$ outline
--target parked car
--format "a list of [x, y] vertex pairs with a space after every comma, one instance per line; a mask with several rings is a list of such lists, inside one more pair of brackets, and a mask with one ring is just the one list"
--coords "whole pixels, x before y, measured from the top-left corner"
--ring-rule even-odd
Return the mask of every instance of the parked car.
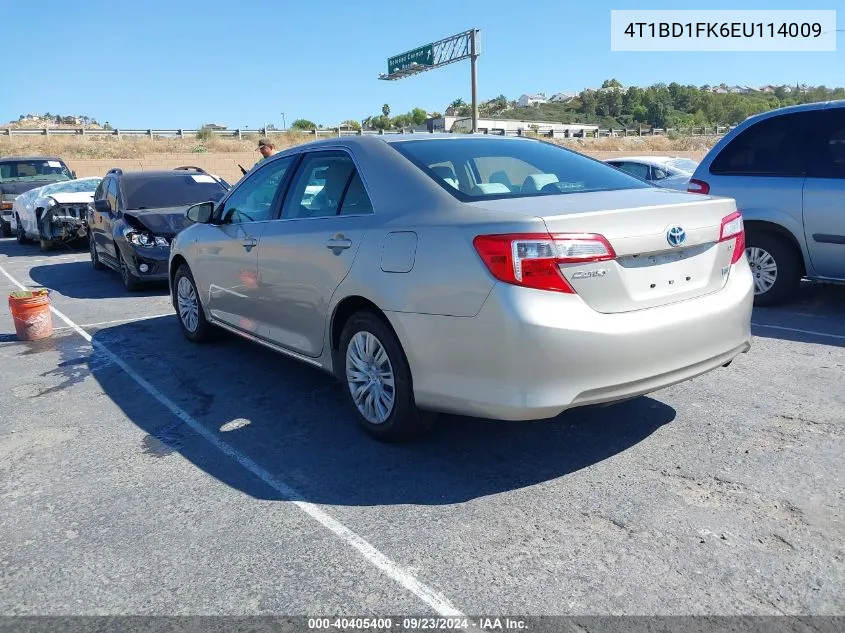
[[774, 305], [792, 299], [801, 279], [838, 282], [845, 281], [845, 100], [781, 108], [750, 117], [722, 138], [704, 158], [690, 181], [689, 191], [735, 199], [745, 218], [747, 234], [747, 255], [755, 279], [755, 304]]
[[[207, 339], [217, 326], [336, 375], [363, 429], [382, 440], [406, 439], [428, 428], [436, 411], [509, 420], [548, 419], [571, 407], [629, 399], [729, 364], [739, 354], [749, 350], [753, 281], [744, 255], [742, 218], [733, 201], [656, 188], [594, 159], [536, 139], [426, 134], [389, 137], [350, 137], [317, 141], [281, 152], [254, 169], [219, 202], [194, 205], [186, 212], [192, 223], [173, 240], [169, 264], [171, 295], [184, 337], [197, 342]], [[323, 180], [321, 191], [304, 203], [316, 181]]]
[[88, 215], [90, 257], [94, 269], [111, 268], [119, 272], [125, 288], [130, 291], [137, 289], [143, 282], [163, 282], [168, 279], [167, 264], [171, 240], [187, 223], [185, 209], [198, 202], [218, 200], [229, 190], [224, 181], [197, 168], [192, 167], [158, 171], [125, 171], [115, 168], [108, 172], [94, 193], [94, 199]]
[[49, 184], [26, 192], [18, 196], [13, 203], [12, 231], [17, 237], [18, 243], [24, 244], [34, 240], [39, 242], [42, 250], [50, 250], [57, 244], [74, 244], [83, 240], [87, 243], [87, 228], [88, 206], [93, 200], [94, 192], [101, 181], [101, 177], [91, 177]]
[[7, 237], [11, 235], [11, 224], [13, 216], [13, 203], [17, 196], [32, 189], [37, 188], [49, 183], [71, 180], [76, 178], [75, 173], [69, 169], [62, 159], [57, 157], [41, 156], [10, 156], [0, 158], [0, 237]]
[[689, 180], [699, 163], [689, 158], [666, 156], [631, 156], [604, 160], [605, 162], [632, 175], [659, 187], [668, 188], [686, 191]]

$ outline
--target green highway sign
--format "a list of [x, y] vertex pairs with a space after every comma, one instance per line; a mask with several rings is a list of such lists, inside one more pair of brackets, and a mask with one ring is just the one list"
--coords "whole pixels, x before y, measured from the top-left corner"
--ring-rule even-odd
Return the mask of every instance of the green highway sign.
[[432, 65], [434, 56], [433, 51], [433, 44], [428, 44], [410, 51], [388, 58], [388, 74], [408, 68], [415, 63], [426, 66]]

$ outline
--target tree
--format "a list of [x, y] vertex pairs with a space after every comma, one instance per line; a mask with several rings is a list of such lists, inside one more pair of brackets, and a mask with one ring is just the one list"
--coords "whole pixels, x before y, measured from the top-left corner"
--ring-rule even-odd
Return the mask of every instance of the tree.
[[611, 79], [603, 81], [601, 88], [623, 88], [622, 84], [616, 79]]
[[410, 117], [413, 124], [420, 125], [424, 123], [428, 118], [427, 112], [421, 108], [414, 108], [410, 113]]
[[297, 119], [291, 123], [291, 129], [302, 130], [312, 130], [317, 129], [318, 125], [309, 120], [303, 119]]
[[106, 121], [103, 126], [104, 129], [106, 130], [110, 130], [114, 129], [112, 127], [108, 121]]
[[392, 118], [390, 121], [390, 126], [394, 128], [398, 128], [409, 127], [412, 125], [412, 120], [409, 114], [403, 114]]
[[352, 129], [357, 130], [355, 131], [361, 130], [361, 124], [356, 120], [344, 120], [341, 125], [345, 126]]
[[383, 114], [378, 116], [372, 117], [370, 118], [369, 125], [372, 129], [379, 130], [385, 130], [390, 128], [391, 122], [389, 117]]
[[387, 118], [390, 114], [390, 107], [388, 104], [384, 104], [382, 108], [382, 114]]

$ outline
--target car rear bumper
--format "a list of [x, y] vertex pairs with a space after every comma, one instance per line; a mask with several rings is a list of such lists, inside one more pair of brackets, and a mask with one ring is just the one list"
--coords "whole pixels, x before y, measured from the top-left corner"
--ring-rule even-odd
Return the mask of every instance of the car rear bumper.
[[753, 280], [744, 259], [732, 272], [724, 288], [707, 296], [657, 308], [617, 314], [599, 314], [587, 306], [578, 296], [539, 291], [498, 283], [477, 316], [468, 318], [389, 312], [389, 316], [410, 362], [417, 405], [428, 409], [503, 420], [527, 420], [551, 418], [572, 407], [617, 401], [648, 393], [694, 377], [724, 365], [751, 347], [750, 321], [753, 298]]

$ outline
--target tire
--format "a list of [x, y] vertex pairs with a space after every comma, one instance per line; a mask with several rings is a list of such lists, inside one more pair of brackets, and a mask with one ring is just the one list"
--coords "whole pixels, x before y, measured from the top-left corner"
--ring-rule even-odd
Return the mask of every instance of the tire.
[[39, 245], [42, 252], [48, 252], [53, 250], [53, 244], [50, 240], [46, 240], [42, 238]]
[[16, 239], [18, 244], [25, 245], [30, 243], [30, 240], [27, 238], [19, 217], [20, 216], [16, 216], [16, 224], [17, 228], [16, 233]]
[[0, 238], [5, 238], [10, 236], [11, 229], [11, 225], [2, 220], [0, 220]]
[[[755, 282], [754, 306], [772, 306], [785, 303], [794, 297], [802, 276], [801, 255], [786, 239], [771, 233], [762, 232], [747, 234], [746, 254]], [[767, 283], [766, 268], [774, 275], [774, 281]]]
[[[407, 360], [399, 342], [390, 327], [377, 315], [367, 310], [352, 315], [344, 325], [340, 339], [337, 373], [347, 398], [365, 432], [379, 441], [388, 442], [407, 441], [419, 437], [432, 427], [436, 418], [436, 414], [419, 410], [414, 401], [411, 375]], [[387, 357], [379, 366], [382, 371], [377, 373], [385, 378], [392, 377], [393, 389], [386, 389], [386, 382], [368, 382], [369, 387], [363, 385], [366, 370], [371, 380], [377, 378], [372, 365], [365, 370], [356, 370], [360, 363], [378, 356], [382, 353]], [[370, 389], [384, 406], [380, 412], [367, 407], [368, 398], [364, 394]], [[354, 389], [360, 393], [358, 403], [353, 395]], [[389, 407], [385, 404], [392, 394], [392, 400]], [[371, 346], [369, 350], [364, 349], [368, 342]], [[357, 359], [358, 365], [352, 359]]]
[[91, 261], [92, 267], [96, 270], [104, 270], [106, 267], [100, 260], [98, 255], [96, 251], [95, 241], [93, 235], [89, 235], [89, 253]]
[[[213, 327], [206, 319], [194, 278], [186, 264], [182, 264], [178, 268], [173, 280], [173, 301], [182, 334], [189, 340], [196, 343], [201, 343], [212, 339], [215, 333]], [[189, 317], [191, 302], [196, 310], [193, 315], [195, 319]]]
[[129, 292], [137, 291], [140, 287], [140, 281], [132, 274], [116, 246], [116, 250], [119, 267], [119, 272], [125, 289]]

